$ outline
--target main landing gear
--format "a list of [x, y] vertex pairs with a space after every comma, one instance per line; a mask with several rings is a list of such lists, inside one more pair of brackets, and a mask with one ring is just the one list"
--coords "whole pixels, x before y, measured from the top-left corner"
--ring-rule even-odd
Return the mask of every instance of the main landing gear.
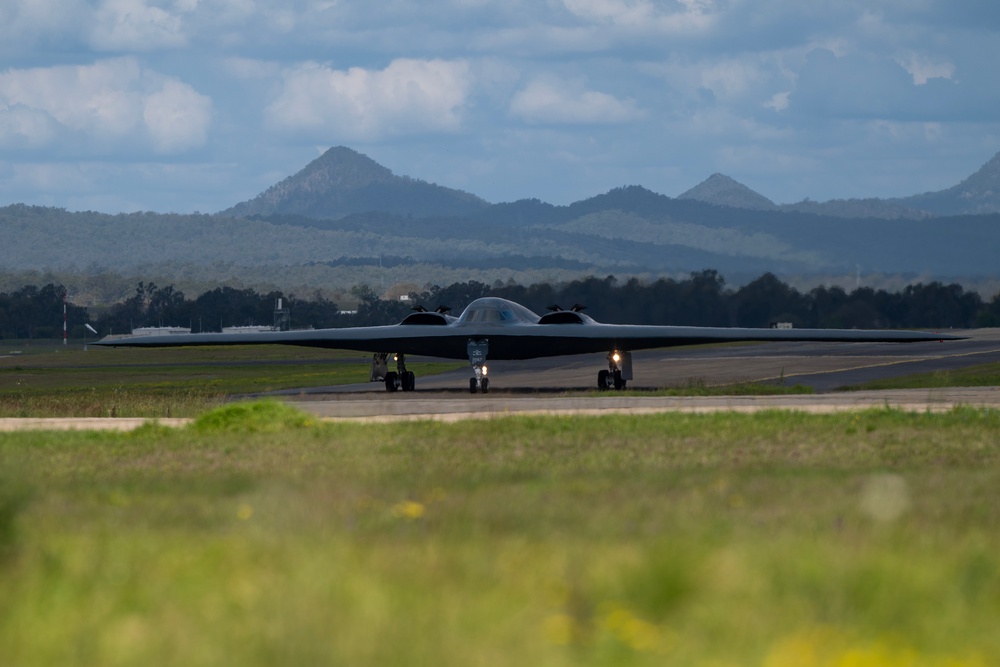
[[627, 381], [632, 379], [632, 361], [630, 352], [621, 352], [613, 349], [608, 355], [608, 359], [609, 369], [598, 372], [597, 385], [599, 390], [604, 391], [612, 389], [618, 390], [622, 390], [626, 388]]
[[394, 358], [397, 367], [397, 371], [386, 371], [388, 353], [376, 353], [373, 358], [372, 367], [372, 379], [376, 381], [378, 374], [383, 376], [386, 391], [393, 392], [399, 390], [412, 392], [415, 388], [415, 374], [411, 371], [406, 370], [404, 354], [396, 354]]

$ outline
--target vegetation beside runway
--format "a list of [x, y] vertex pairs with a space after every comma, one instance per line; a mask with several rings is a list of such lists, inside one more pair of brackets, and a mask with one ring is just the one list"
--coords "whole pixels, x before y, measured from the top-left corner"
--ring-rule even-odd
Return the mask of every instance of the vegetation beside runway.
[[833, 665], [983, 666], [1000, 663], [1000, 513], [1000, 412], [967, 408], [939, 415], [884, 410], [812, 416], [796, 413], [574, 417], [503, 417], [486, 423], [324, 424], [281, 403], [228, 404], [177, 430], [150, 425], [132, 433], [11, 433], [0, 439], [0, 653], [10, 665], [409, 664], [826, 666]]
[[801, 384], [787, 385], [782, 381], [754, 381], [748, 380], [727, 384], [710, 385], [702, 379], [691, 379], [682, 385], [646, 391], [635, 392], [636, 395], [651, 396], [754, 396], [777, 395], [797, 395], [814, 393], [813, 388]]
[[865, 383], [842, 388], [847, 391], [860, 390], [873, 390], [914, 388], [925, 389], [955, 387], [1000, 387], [1000, 363], [988, 363], [968, 366], [963, 368], [908, 375], [894, 378], [882, 378]]
[[[0, 359], [0, 417], [188, 417], [221, 404], [230, 396], [289, 389], [368, 382], [371, 356], [364, 353], [269, 345], [222, 347], [145, 349], [64, 348], [60, 346], [44, 345], [28, 349], [26, 353]], [[409, 363], [408, 367], [421, 377], [464, 367], [465, 363], [442, 361]]]

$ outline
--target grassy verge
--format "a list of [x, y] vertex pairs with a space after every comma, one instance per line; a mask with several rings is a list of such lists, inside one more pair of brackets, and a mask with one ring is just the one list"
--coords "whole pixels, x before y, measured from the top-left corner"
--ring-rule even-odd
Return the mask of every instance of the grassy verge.
[[877, 389], [928, 388], [995, 386], [1000, 386], [1000, 363], [992, 363], [971, 366], [961, 369], [909, 375], [895, 378], [888, 378], [842, 388], [847, 391]]
[[788, 413], [541, 418], [509, 417], [485, 424], [323, 425], [283, 405], [227, 405], [180, 431], [149, 426], [133, 434], [15, 433], [0, 442], [0, 654], [9, 665], [202, 665], [217, 664], [488, 665], [982, 666], [1000, 663], [1000, 465], [1000, 414], [970, 408], [939, 415], [878, 411], [821, 416]]
[[793, 385], [786, 385], [782, 383], [746, 381], [720, 385], [708, 385], [702, 380], [691, 380], [681, 386], [663, 388], [647, 392], [635, 392], [636, 395], [675, 396], [753, 396], [776, 395], [797, 395], [814, 393], [813, 388], [799, 384]]
[[[57, 349], [0, 359], [0, 417], [19, 416], [131, 416], [148, 417], [191, 416], [221, 403], [226, 396], [286, 389], [368, 382], [370, 370], [370, 357], [356, 353], [281, 346], [164, 349], [160, 350]], [[455, 362], [414, 362], [408, 367], [422, 377], [463, 366]]]

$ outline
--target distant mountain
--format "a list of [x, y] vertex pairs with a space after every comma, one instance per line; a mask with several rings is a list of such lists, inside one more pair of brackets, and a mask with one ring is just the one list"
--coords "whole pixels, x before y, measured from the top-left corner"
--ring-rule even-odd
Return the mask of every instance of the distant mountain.
[[297, 173], [283, 180], [251, 200], [243, 202], [221, 212], [223, 216], [242, 217], [278, 215], [298, 215], [319, 218], [339, 218], [349, 214], [376, 211], [396, 214], [422, 216], [436, 215], [451, 216], [470, 215], [487, 206], [487, 202], [471, 194], [406, 177], [396, 176], [388, 169], [366, 156], [346, 147], [339, 146], [330, 149]]
[[884, 199], [872, 198], [816, 202], [808, 199], [798, 203], [781, 205], [781, 210], [847, 218], [878, 218], [891, 219], [904, 218], [917, 219], [938, 216], [971, 215], [1000, 213], [1000, 152], [973, 174], [956, 185], [944, 190], [905, 197]]
[[758, 210], [777, 210], [776, 204], [748, 187], [721, 173], [715, 173], [706, 180], [678, 196], [678, 199], [692, 199], [715, 205], [736, 208]]
[[340, 281], [342, 287], [400, 275], [401, 268], [383, 274], [373, 269], [346, 280], [339, 271], [359, 258], [398, 257], [413, 263], [410, 275], [419, 282], [450, 280], [552, 280], [573, 270], [578, 275], [669, 276], [713, 267], [727, 277], [754, 276], [768, 271], [790, 275], [852, 275], [856, 272], [956, 277], [996, 275], [996, 248], [1000, 246], [1000, 214], [887, 220], [849, 219], [785, 211], [744, 210], [660, 195], [632, 185], [563, 207], [528, 201], [483, 208], [473, 216], [415, 216], [374, 211], [331, 218], [285, 215], [237, 217], [215, 215], [105, 214], [16, 205], [0, 208], [0, 264], [5, 271], [72, 270], [93, 274], [111, 270], [132, 275], [208, 280], [295, 280], [315, 288]]
[[976, 172], [953, 187], [941, 191], [922, 194], [888, 201], [896, 202], [912, 208], [940, 215], [1000, 213], [1000, 151]]
[[[1000, 213], [969, 215], [996, 206], [1000, 183], [1000, 156], [949, 190], [895, 200], [870, 199], [778, 205], [720, 173], [674, 199], [634, 184], [561, 207], [533, 199], [492, 205], [470, 194], [397, 175], [362, 154], [338, 146], [257, 197], [216, 215], [105, 214], [19, 205], [0, 207], [0, 265], [5, 271], [72, 270], [96, 273], [110, 269], [161, 276], [200, 276], [206, 279], [285, 279], [294, 272], [313, 285], [329, 284], [334, 271], [391, 256], [404, 259], [418, 281], [439, 280], [438, 276], [507, 280], [516, 275], [547, 279], [574, 271], [593, 274], [663, 276], [714, 268], [728, 277], [773, 272], [795, 275], [854, 275], [857, 271], [944, 276], [997, 276], [996, 248], [1000, 247]], [[361, 281], [383, 280], [386, 276], [372, 268]], [[959, 207], [963, 214], [930, 213]]]
[[886, 200], [875, 198], [863, 199], [837, 199], [819, 202], [808, 199], [796, 203], [779, 205], [780, 211], [804, 213], [815, 215], [854, 219], [864, 218], [873, 219], [921, 219], [934, 216], [931, 213], [906, 206], [898, 200]]
[[808, 199], [796, 203], [776, 205], [769, 199], [725, 175], [716, 173], [701, 183], [678, 196], [678, 199], [690, 199], [721, 206], [750, 210], [780, 210], [786, 212], [856, 219], [860, 218], [879, 219], [919, 219], [937, 216], [990, 214], [1000, 212], [1000, 152], [975, 173], [958, 184], [945, 190], [898, 198], [835, 199], [821, 202]]
[[[295, 216], [330, 220], [354, 214], [375, 212], [412, 217], [457, 217], [495, 224], [524, 225], [557, 223], [585, 210], [614, 209], [647, 212], [662, 209], [666, 197], [637, 186], [628, 186], [564, 207], [555, 207], [536, 199], [492, 205], [473, 194], [398, 175], [366, 156], [346, 147], [339, 146], [330, 149], [297, 173], [283, 180], [251, 200], [239, 203], [219, 214], [233, 217], [270, 216]], [[779, 211], [849, 219], [921, 219], [934, 216], [1000, 213], [1000, 156], [999, 152], [977, 172], [951, 188], [902, 198], [886, 199], [873, 198], [819, 201], [807, 199], [800, 202], [780, 205], [724, 174], [716, 173], [680, 195], [674, 201], [698, 202], [749, 211]]]

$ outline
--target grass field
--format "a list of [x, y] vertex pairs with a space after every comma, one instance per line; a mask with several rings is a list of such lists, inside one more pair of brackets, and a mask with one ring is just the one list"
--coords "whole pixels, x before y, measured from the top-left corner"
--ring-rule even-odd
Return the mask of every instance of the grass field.
[[679, 665], [779, 667], [986, 667], [1000, 662], [1000, 413], [969, 408], [938, 415], [877, 411], [820, 416], [786, 413], [539, 418], [507, 417], [491, 421], [394, 425], [321, 424], [278, 403], [248, 403], [213, 410], [182, 431], [149, 426], [132, 433], [18, 433], [0, 435], [0, 665], [47, 665]]
[[988, 363], [968, 366], [957, 370], [908, 375], [896, 378], [887, 378], [845, 388], [846, 390], [916, 388], [965, 387], [1000, 386], [1000, 363]]
[[[18, 350], [26, 353], [0, 358], [0, 417], [54, 416], [101, 417], [166, 417], [193, 416], [208, 408], [220, 405], [228, 396], [277, 390], [365, 382], [369, 380], [371, 356], [362, 353], [281, 346], [264, 346], [146, 349], [63, 348], [49, 344]], [[407, 366], [421, 377], [466, 366], [458, 362], [412, 362]]]

